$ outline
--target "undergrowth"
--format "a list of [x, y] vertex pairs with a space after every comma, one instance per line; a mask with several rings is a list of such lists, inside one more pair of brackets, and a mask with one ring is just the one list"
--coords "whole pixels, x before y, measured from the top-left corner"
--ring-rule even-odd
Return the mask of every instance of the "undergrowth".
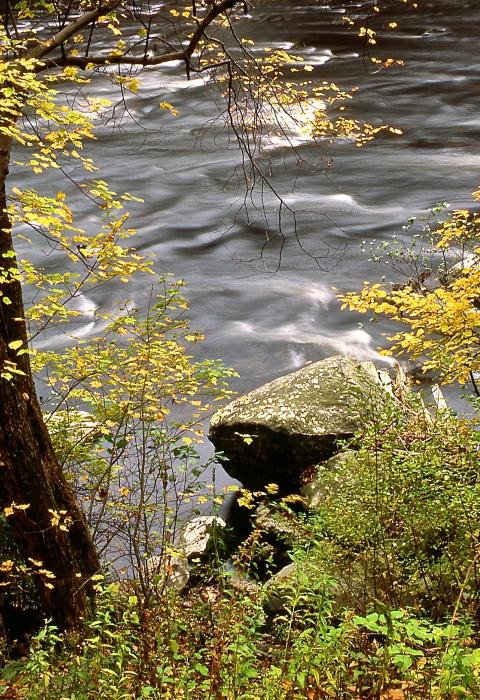
[[97, 580], [97, 608], [83, 635], [64, 637], [48, 623], [33, 640], [28, 655], [6, 663], [0, 687], [3, 697], [37, 700], [72, 700], [142, 698], [206, 700], [279, 700], [316, 699], [442, 700], [480, 697], [480, 651], [478, 647], [478, 606], [479, 471], [477, 432], [469, 423], [444, 412], [428, 421], [415, 404], [400, 412], [389, 408], [355, 439], [361, 447], [329, 473], [320, 464], [316, 478], [324, 493], [316, 510], [300, 517], [302, 538], [293, 548], [291, 574], [267, 585], [230, 575], [217, 566], [202, 569], [203, 575], [180, 594], [165, 586], [146, 597], [140, 583]]

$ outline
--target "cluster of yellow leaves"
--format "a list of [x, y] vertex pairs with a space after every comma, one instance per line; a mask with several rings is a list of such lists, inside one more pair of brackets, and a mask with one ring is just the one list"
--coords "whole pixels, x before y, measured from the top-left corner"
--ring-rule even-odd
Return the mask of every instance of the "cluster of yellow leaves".
[[73, 523], [73, 521], [71, 517], [66, 510], [62, 510], [58, 511], [49, 509], [50, 518], [50, 522], [52, 527], [56, 527], [62, 531], [67, 532]]
[[[414, 280], [403, 286], [389, 287], [383, 284], [365, 282], [361, 292], [342, 295], [343, 307], [362, 313], [370, 312], [383, 315], [408, 327], [388, 337], [392, 344], [385, 354], [404, 353], [412, 357], [424, 359], [424, 368], [438, 370], [446, 381], [468, 382], [471, 372], [480, 372], [480, 216], [467, 210], [456, 210], [434, 232], [436, 248], [447, 260], [457, 254], [460, 260], [456, 265], [439, 272], [431, 287]], [[473, 194], [479, 200], [479, 192]]]
[[136, 253], [123, 242], [135, 235], [135, 230], [127, 226], [128, 214], [123, 211], [123, 202], [135, 199], [127, 194], [118, 197], [102, 180], [93, 180], [83, 188], [90, 199], [96, 201], [100, 214], [99, 231], [89, 232], [76, 225], [73, 212], [68, 205], [64, 194], [60, 192], [54, 197], [44, 196], [33, 190], [13, 187], [8, 211], [14, 225], [23, 228], [26, 237], [32, 229], [47, 242], [49, 247], [64, 253], [71, 261], [71, 271], [47, 273], [35, 266], [26, 258], [21, 260], [18, 266], [11, 267], [3, 272], [2, 283], [18, 280], [37, 290], [34, 299], [27, 309], [27, 317], [32, 325], [32, 333], [37, 333], [48, 324], [62, 322], [80, 315], [79, 311], [70, 306], [72, 301], [89, 290], [114, 278], [126, 283], [137, 272], [151, 273], [151, 262]]
[[[278, 494], [279, 486], [274, 483], [270, 483], [265, 486], [265, 491], [251, 491], [247, 489], [241, 489], [239, 492], [239, 496], [237, 502], [238, 505], [251, 511], [258, 503], [258, 499], [264, 498], [266, 496], [270, 496]], [[287, 502], [287, 499], [282, 499], [282, 502]]]
[[[283, 110], [290, 105], [295, 105], [308, 97], [308, 89], [309, 81], [291, 80], [293, 75], [302, 71], [311, 72], [313, 67], [305, 64], [302, 56], [291, 54], [281, 49], [276, 50], [267, 47], [259, 53], [252, 53], [245, 51], [242, 68], [236, 76], [236, 105], [237, 109], [243, 102], [251, 109], [258, 108], [267, 105]], [[220, 63], [228, 57], [220, 51], [215, 58]], [[230, 79], [225, 75], [224, 80]]]
[[3, 365], [0, 369], [0, 377], [10, 382], [14, 377], [15, 375], [20, 376], [24, 376], [25, 374], [17, 365], [16, 363], [10, 360], [5, 359]]
[[[36, 359], [49, 366], [49, 384], [56, 394], [68, 396], [69, 402], [87, 403], [108, 428], [128, 414], [131, 420], [162, 421], [168, 416], [173, 405], [190, 404], [197, 419], [209, 406], [198, 397], [210, 392], [219, 397], [228, 394], [223, 382], [223, 371], [216, 362], [194, 363], [188, 351], [190, 345], [202, 340], [203, 336], [190, 330], [186, 319], [180, 316], [188, 305], [180, 292], [181, 282], [167, 284], [152, 305], [149, 316], [142, 321], [135, 309], [125, 309], [113, 318], [103, 317], [108, 324], [103, 335], [93, 339], [87, 344], [68, 349], [59, 361], [54, 353], [44, 353]], [[201, 433], [194, 429], [189, 431], [193, 437], [200, 439]]]
[[12, 502], [10, 506], [8, 506], [3, 509], [3, 513], [5, 517], [9, 517], [15, 514], [16, 511], [24, 512], [25, 511], [30, 507], [30, 504], [18, 504], [14, 502]]
[[340, 117], [333, 119], [328, 118], [327, 114], [322, 111], [317, 111], [312, 128], [312, 135], [316, 137], [339, 138], [343, 138], [351, 140], [360, 148], [377, 137], [381, 132], [397, 135], [403, 134], [400, 129], [384, 124], [377, 126], [351, 118]]
[[159, 108], [162, 109], [169, 111], [171, 115], [175, 117], [176, 116], [178, 115], [178, 111], [174, 108], [172, 104], [166, 101], [164, 101], [159, 104]]
[[[291, 54], [286, 51], [266, 48], [260, 53], [256, 53], [250, 57], [247, 50], [241, 71], [233, 77], [231, 73], [224, 76], [228, 90], [232, 90], [232, 79], [234, 84], [235, 104], [231, 106], [229, 114], [232, 121], [239, 126], [261, 134], [266, 123], [278, 124], [279, 129], [288, 131], [288, 124], [291, 119], [301, 131], [312, 138], [347, 138], [353, 141], [360, 147], [373, 139], [382, 132], [401, 134], [400, 130], [384, 125], [377, 126], [341, 115], [335, 117], [335, 111], [345, 112], [348, 104], [352, 99], [352, 94], [344, 90], [336, 84], [323, 81], [320, 85], [313, 79], [306, 80], [301, 77], [305, 72], [310, 74], [314, 71], [314, 67], [305, 63], [302, 56]], [[219, 62], [227, 58], [220, 51], [215, 58]]]
[[7, 588], [17, 584], [19, 580], [25, 580], [26, 576], [36, 575], [42, 578], [43, 584], [46, 588], [53, 589], [54, 587], [51, 580], [56, 578], [54, 574], [43, 566], [43, 562], [28, 557], [27, 563], [23, 563], [9, 559], [4, 560], [0, 562], [0, 588]]
[[376, 39], [374, 38], [376, 34], [376, 32], [370, 28], [364, 27], [360, 27], [359, 33], [358, 33], [360, 37], [365, 37], [369, 38], [367, 39], [369, 44], [376, 44]]
[[[29, 166], [36, 173], [41, 173], [47, 168], [59, 168], [59, 157], [76, 158], [88, 172], [94, 169], [92, 161], [81, 154], [84, 139], [93, 139], [92, 125], [90, 115], [60, 102], [54, 85], [69, 82], [85, 83], [86, 79], [80, 76], [76, 68], [68, 67], [62, 71], [39, 78], [38, 73], [42, 66], [42, 62], [32, 58], [18, 58], [13, 61], [0, 61], [0, 133], [11, 138], [20, 145], [28, 148], [30, 156], [23, 164]], [[101, 108], [101, 104], [98, 102], [89, 104], [89, 111]], [[21, 116], [27, 113], [35, 119], [23, 120]]]
[[[446, 249], [459, 243], [463, 245], [467, 245], [472, 242], [478, 241], [478, 234], [480, 230], [480, 215], [469, 210], [464, 209], [454, 211], [450, 217], [446, 221], [442, 223], [436, 233], [438, 238], [437, 248], [442, 249]], [[476, 191], [473, 195], [475, 199], [480, 199], [479, 195]]]
[[[48, 580], [56, 578], [54, 574], [43, 567], [43, 562], [29, 558], [28, 565], [22, 564], [9, 559], [0, 562], [0, 587], [7, 587], [13, 584], [15, 580], [23, 577], [29, 574], [34, 574], [40, 576], [44, 579], [44, 585], [48, 588], [53, 588], [53, 584]], [[57, 525], [62, 529], [66, 530], [65, 525], [72, 523], [72, 519], [68, 515], [66, 511], [62, 511], [58, 514], [51, 511], [52, 518], [52, 525]], [[3, 509], [3, 515], [7, 518], [14, 516], [17, 512], [25, 512], [30, 508], [30, 504], [18, 504], [14, 502]]]
[[6, 559], [0, 562], [0, 588], [8, 588], [18, 584], [18, 580], [25, 578], [29, 572], [29, 567], [11, 559]]
[[175, 9], [170, 9], [169, 11], [171, 16], [175, 18], [183, 17], [184, 18], [189, 19], [192, 17], [193, 11], [192, 13], [192, 8], [187, 8], [181, 12]]
[[[343, 22], [361, 38], [365, 40], [369, 53], [373, 46], [377, 46], [378, 36], [383, 32], [388, 32], [399, 28], [399, 23], [389, 18], [396, 8], [394, 3], [383, 0], [370, 0], [370, 2], [363, 3], [362, 13], [346, 13], [343, 17]], [[386, 68], [396, 64], [403, 65], [403, 61], [390, 58], [382, 59], [369, 54], [370, 61], [378, 66], [382, 66]], [[395, 0], [399, 10], [407, 8], [414, 10], [418, 8], [418, 3], [414, 0]]]
[[42, 561], [29, 558], [28, 557], [28, 561], [30, 565], [29, 569], [29, 573], [37, 575], [43, 579], [43, 584], [46, 588], [53, 589], [55, 585], [50, 582], [56, 578], [54, 573], [48, 569], [45, 568]]

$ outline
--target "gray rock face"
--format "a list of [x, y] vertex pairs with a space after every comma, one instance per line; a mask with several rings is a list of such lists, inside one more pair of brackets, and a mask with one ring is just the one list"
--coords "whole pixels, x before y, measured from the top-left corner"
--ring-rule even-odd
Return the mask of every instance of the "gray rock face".
[[147, 560], [144, 573], [146, 581], [151, 585], [159, 589], [170, 588], [180, 592], [187, 586], [190, 576], [190, 569], [187, 558], [181, 553], [162, 556], [154, 556]]
[[221, 546], [221, 538], [224, 537], [224, 531], [226, 524], [224, 520], [218, 516], [208, 515], [206, 516], [199, 516], [188, 522], [183, 529], [180, 542], [183, 551], [188, 560], [204, 557], [209, 552], [217, 546]]
[[300, 475], [309, 466], [328, 459], [337, 452], [339, 442], [349, 438], [387, 401], [393, 399], [379, 377], [377, 370], [371, 362], [362, 363], [348, 356], [328, 358], [273, 381], [233, 401], [214, 415], [211, 422], [209, 437], [218, 451], [222, 451], [227, 458], [224, 467], [229, 475], [241, 481], [244, 486], [254, 490], [263, 488], [268, 483], [278, 483], [281, 493], [290, 493], [298, 489]]
[[[300, 492], [305, 501], [307, 507], [311, 510], [319, 509], [323, 503], [327, 492], [326, 486], [322, 479], [317, 475], [313, 480], [301, 487]], [[325, 462], [322, 466], [324, 473], [331, 474], [335, 474], [344, 463], [355, 460], [355, 451], [351, 450], [345, 450], [335, 455]], [[332, 488], [336, 493], [341, 487], [341, 483], [335, 481], [329, 483], [328, 491], [332, 492]]]

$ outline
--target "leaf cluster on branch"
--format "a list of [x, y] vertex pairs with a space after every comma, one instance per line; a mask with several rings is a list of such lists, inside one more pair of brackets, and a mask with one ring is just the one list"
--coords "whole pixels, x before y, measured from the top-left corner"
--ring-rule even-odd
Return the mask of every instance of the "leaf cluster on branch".
[[[403, 353], [415, 358], [422, 358], [424, 370], [438, 371], [446, 382], [458, 381], [464, 385], [480, 368], [480, 319], [479, 315], [480, 293], [480, 217], [478, 212], [463, 209], [454, 211], [443, 221], [429, 224], [423, 235], [423, 241], [430, 241], [430, 247], [419, 254], [415, 249], [415, 236], [410, 246], [387, 245], [383, 247], [385, 255], [384, 261], [393, 265], [408, 261], [413, 269], [410, 279], [401, 284], [373, 283], [366, 282], [361, 291], [343, 295], [344, 307], [362, 313], [373, 312], [406, 326], [388, 338], [392, 344], [385, 354]], [[480, 190], [472, 194], [476, 201], [480, 200]]]

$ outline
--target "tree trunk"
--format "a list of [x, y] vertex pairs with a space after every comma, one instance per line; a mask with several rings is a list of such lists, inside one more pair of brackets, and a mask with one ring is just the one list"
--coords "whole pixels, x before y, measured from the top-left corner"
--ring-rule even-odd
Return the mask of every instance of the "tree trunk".
[[[9, 138], [0, 135], [0, 374], [9, 374], [10, 363], [24, 374], [12, 374], [11, 378], [0, 377], [0, 507], [14, 509], [8, 520], [16, 543], [25, 561], [35, 572], [43, 569], [52, 573], [54, 578], [41, 573], [34, 576], [42, 610], [47, 618], [51, 618], [61, 630], [80, 625], [89, 609], [92, 593], [91, 576], [100, 570], [99, 560], [83, 515], [62, 473], [43, 419], [31, 372], [28, 354], [17, 355], [18, 349], [16, 341], [22, 340], [25, 348], [27, 340], [21, 286], [15, 275], [16, 266], [9, 218], [6, 212], [5, 182], [8, 172], [11, 142]], [[66, 512], [71, 520], [66, 532], [55, 524], [55, 513]], [[14, 504], [29, 506], [24, 510], [15, 508]]]

